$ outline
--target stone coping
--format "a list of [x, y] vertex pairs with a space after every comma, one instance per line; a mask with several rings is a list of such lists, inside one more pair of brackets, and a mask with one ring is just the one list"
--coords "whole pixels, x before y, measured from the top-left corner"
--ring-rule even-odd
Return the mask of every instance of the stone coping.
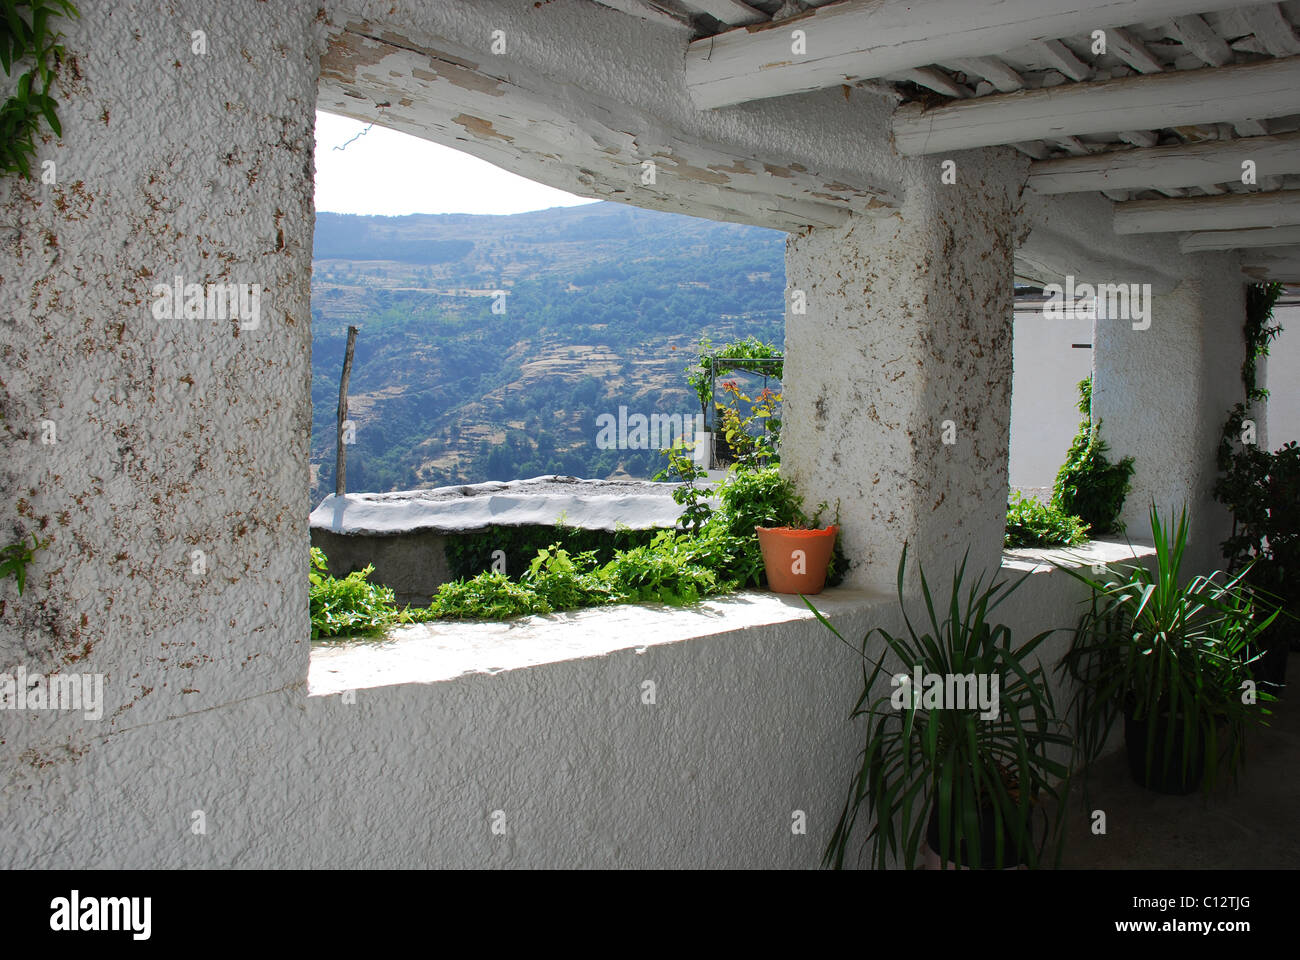
[[559, 523], [583, 529], [601, 530], [667, 528], [675, 525], [683, 509], [671, 497], [678, 484], [635, 480], [591, 480], [551, 475], [524, 480], [481, 483], [385, 493], [358, 493], [328, 496], [310, 514], [310, 527], [339, 534], [392, 536], [415, 531], [462, 533], [492, 526], [552, 526]]

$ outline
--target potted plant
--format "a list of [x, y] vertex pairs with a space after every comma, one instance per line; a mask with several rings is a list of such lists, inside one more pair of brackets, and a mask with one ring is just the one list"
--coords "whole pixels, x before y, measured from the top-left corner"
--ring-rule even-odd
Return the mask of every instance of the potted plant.
[[1263, 705], [1274, 697], [1253, 687], [1247, 650], [1276, 616], [1276, 609], [1257, 617], [1254, 596], [1244, 583], [1249, 567], [1230, 577], [1218, 572], [1187, 578], [1181, 567], [1189, 531], [1185, 509], [1171, 532], [1153, 504], [1149, 517], [1156, 554], [1150, 568], [1141, 563], [1120, 566], [1101, 579], [1064, 564], [1062, 569], [1091, 588], [1091, 596], [1061, 668], [1079, 683], [1073, 706], [1086, 762], [1098, 756], [1116, 719], [1123, 715], [1130, 771], [1137, 783], [1158, 792], [1187, 794], [1202, 786], [1208, 791], [1223, 774], [1235, 775], [1242, 761], [1246, 726], [1269, 713]]
[[[992, 868], [1059, 862], [1064, 838], [1063, 820], [1071, 766], [1051, 755], [1066, 753], [1072, 741], [1056, 718], [1053, 698], [1035, 652], [1051, 630], [1014, 647], [1011, 628], [989, 621], [990, 613], [1025, 580], [985, 582], [982, 576], [967, 586], [965, 558], [955, 570], [949, 595], [936, 603], [923, 569], [919, 573], [926, 620], [917, 628], [908, 616], [903, 590], [907, 551], [905, 546], [898, 568], [898, 595], [906, 632], [897, 636], [879, 627], [865, 635], [859, 647], [863, 685], [850, 718], [865, 718], [869, 723], [843, 808], [824, 855], [825, 865], [842, 868], [862, 814], [869, 823], [861, 848], [871, 845], [874, 865], [884, 869], [897, 859], [906, 869], [916, 867], [924, 839], [933, 866]], [[998, 691], [993, 699], [969, 696], [970, 680]], [[867, 647], [877, 634], [885, 645], [874, 660]], [[941, 696], [933, 699], [931, 678], [945, 678]], [[848, 643], [807, 600], [816, 617], [842, 641]], [[889, 660], [890, 690], [877, 690]]]
[[839, 530], [836, 524], [819, 527], [815, 518], [797, 525], [772, 527], [755, 526], [754, 530], [759, 542], [768, 586], [774, 593], [816, 595], [824, 589]]

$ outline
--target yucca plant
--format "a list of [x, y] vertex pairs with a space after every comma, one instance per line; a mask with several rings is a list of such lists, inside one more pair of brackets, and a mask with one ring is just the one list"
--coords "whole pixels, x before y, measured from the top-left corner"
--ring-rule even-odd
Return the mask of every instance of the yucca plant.
[[1128, 743], [1135, 776], [1143, 784], [1167, 784], [1166, 792], [1189, 792], [1201, 784], [1208, 791], [1223, 774], [1236, 775], [1244, 759], [1244, 734], [1248, 723], [1262, 720], [1273, 697], [1250, 684], [1253, 659], [1246, 653], [1276, 616], [1276, 611], [1259, 611], [1245, 581], [1249, 566], [1232, 576], [1217, 572], [1188, 578], [1182, 568], [1190, 527], [1185, 509], [1171, 530], [1153, 504], [1149, 516], [1156, 557], [1149, 568], [1141, 563], [1118, 565], [1100, 579], [1067, 565], [1060, 567], [1090, 588], [1088, 607], [1079, 622], [1071, 648], [1059, 667], [1078, 683], [1072, 709], [1085, 763], [1095, 759], [1105, 744], [1116, 718], [1125, 714], [1128, 730], [1143, 730], [1143, 743]]
[[[860, 848], [871, 845], [874, 865], [882, 869], [898, 858], [907, 869], [915, 866], [923, 837], [942, 861], [999, 867], [1059, 862], [1063, 838], [1061, 826], [1071, 765], [1048, 756], [1054, 747], [1066, 751], [1073, 739], [1062, 731], [1043, 670], [1033, 655], [1051, 630], [1014, 647], [1011, 628], [990, 622], [990, 615], [1024, 580], [985, 583], [983, 575], [967, 586], [965, 557], [954, 572], [949, 598], [937, 609], [923, 569], [919, 573], [927, 620], [919, 631], [909, 619], [904, 601], [905, 545], [898, 569], [898, 595], [907, 633], [897, 636], [879, 627], [865, 635], [858, 650], [862, 660], [862, 689], [850, 717], [867, 719], [866, 736], [841, 814], [824, 854], [824, 865], [842, 868], [863, 814], [868, 823]], [[930, 706], [917, 690], [898, 705], [897, 692], [878, 694], [875, 684], [880, 677], [914, 673], [918, 668], [924, 675], [997, 677], [999, 694], [996, 715], [984, 720], [978, 704]], [[868, 647], [877, 634], [884, 644], [874, 660]], [[847, 645], [837, 630], [808, 602], [819, 620]], [[1041, 838], [1035, 841], [1035, 820], [1045, 823]]]

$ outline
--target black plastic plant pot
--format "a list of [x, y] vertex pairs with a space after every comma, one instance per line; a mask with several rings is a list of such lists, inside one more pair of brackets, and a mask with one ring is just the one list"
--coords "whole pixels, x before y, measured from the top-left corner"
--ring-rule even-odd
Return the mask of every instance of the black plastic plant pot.
[[1181, 717], [1176, 717], [1172, 750], [1166, 766], [1166, 741], [1169, 717], [1158, 717], [1149, 777], [1147, 769], [1147, 746], [1151, 718], [1135, 719], [1132, 707], [1126, 707], [1124, 714], [1125, 744], [1130, 774], [1137, 784], [1158, 793], [1172, 795], [1187, 795], [1197, 790], [1202, 784], [1205, 773], [1205, 746], [1203, 734], [1197, 730], [1185, 774], [1183, 764], [1184, 729]]
[[[960, 849], [954, 852], [950, 847], [947, 869], [952, 869], [954, 864], [964, 869], [996, 869], [995, 856], [996, 843], [995, 820], [990, 810], [981, 810], [979, 821], [980, 829], [980, 863], [977, 867], [972, 864], [974, 858], [965, 839], [959, 845]], [[1013, 869], [1024, 865], [1028, 860], [1025, 848], [1015, 846], [1014, 839], [1008, 835], [1004, 826], [1003, 869]], [[927, 827], [926, 842], [936, 864], [940, 856], [941, 842], [938, 810], [937, 806], [932, 809]], [[1030, 816], [1031, 830], [1037, 810], [1032, 810]]]

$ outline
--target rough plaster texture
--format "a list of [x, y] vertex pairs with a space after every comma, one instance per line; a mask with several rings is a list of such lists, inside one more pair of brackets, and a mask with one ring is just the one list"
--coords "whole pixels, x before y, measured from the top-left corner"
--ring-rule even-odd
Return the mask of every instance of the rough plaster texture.
[[[64, 25], [69, 58], [59, 83], [63, 139], [45, 138], [37, 158], [56, 162], [57, 183], [0, 179], [5, 241], [0, 296], [0, 355], [3, 359], [4, 539], [23, 529], [46, 539], [21, 598], [8, 580], [0, 588], [0, 668], [103, 672], [107, 702], [102, 722], [86, 722], [80, 714], [4, 713], [0, 737], [7, 777], [1, 798], [6, 853], [25, 845], [48, 852], [73, 830], [122, 860], [134, 837], [91, 814], [99, 788], [146, 791], [208, 751], [162, 721], [241, 701], [266, 703], [301, 685], [308, 657], [304, 570], [307, 523], [296, 507], [308, 482], [313, 116], [319, 41], [307, 4], [195, 2], [179, 11], [154, 2], [82, 3], [82, 19]], [[154, 319], [152, 286], [180, 275], [189, 283], [259, 283], [264, 291], [258, 329], [241, 329], [238, 320]], [[53, 802], [50, 782], [90, 752], [104, 781], [83, 781], [84, 797]], [[131, 785], [117, 779], [134, 764], [140, 728], [151, 729], [153, 762]], [[240, 750], [254, 751], [255, 727], [230, 735]], [[206, 30], [208, 53], [191, 53], [192, 29]], [[43, 420], [53, 421], [57, 443], [42, 444]], [[195, 550], [202, 551], [205, 573], [195, 575]]]
[[1187, 561], [1193, 571], [1206, 572], [1223, 564], [1218, 545], [1230, 534], [1230, 514], [1211, 497], [1217, 470], [1215, 459], [1221, 428], [1232, 405], [1244, 398], [1240, 372], [1243, 356], [1244, 289], [1232, 257], [1202, 254], [1192, 259], [1196, 268], [1173, 292], [1153, 297], [1150, 329], [1134, 329], [1130, 320], [1098, 318], [1095, 325], [1095, 382], [1092, 412], [1103, 421], [1102, 435], [1110, 446], [1112, 459], [1132, 454], [1136, 470], [1121, 517], [1134, 537], [1149, 536], [1148, 508], [1154, 502], [1167, 520], [1186, 506], [1192, 523]]
[[[306, 519], [298, 508], [308, 484], [312, 118], [317, 96], [317, 57], [338, 24], [359, 17], [481, 50], [493, 29], [506, 28], [520, 70], [611, 98], [691, 136], [909, 197], [896, 223], [814, 233], [792, 242], [792, 273], [810, 289], [810, 314], [791, 326], [799, 423], [812, 427], [790, 461], [812, 495], [844, 496], [863, 583], [891, 571], [900, 534], [933, 550], [975, 541], [975, 560], [996, 562], [1004, 491], [1010, 322], [1009, 175], [972, 154], [959, 191], [943, 194], [885, 146], [887, 101], [835, 91], [704, 114], [690, 109], [679, 68], [682, 37], [579, 2], [329, 3], [320, 22], [315, 4], [193, 0], [181, 8], [129, 0], [83, 6], [83, 19], [68, 25], [60, 139], [42, 142], [39, 158], [57, 161], [57, 184], [0, 181], [6, 235], [0, 301], [5, 459], [0, 478], [11, 532], [37, 531], [47, 539], [22, 597], [0, 584], [0, 665], [106, 674], [105, 718], [9, 712], [0, 717], [0, 847], [7, 867], [280, 866], [814, 866], [839, 804], [858, 735], [844, 720], [856, 694], [857, 663], [805, 613], [736, 629], [713, 609], [686, 615], [695, 639], [648, 645], [644, 636], [615, 637], [608, 653], [500, 672], [362, 688], [353, 703], [307, 693]], [[265, 291], [258, 330], [227, 321], [153, 319], [150, 288], [178, 274], [190, 282], [260, 283]], [[1005, 608], [1016, 624], [1072, 621], [1071, 587], [1057, 574], [1035, 574], [1023, 604]], [[854, 599], [833, 614], [848, 636], [897, 623], [889, 601]], [[898, 380], [855, 385], [865, 362], [905, 368]], [[958, 446], [945, 453], [935, 433], [946, 415], [958, 422]], [[809, 813], [808, 835], [790, 833], [794, 809]], [[208, 53], [190, 53], [192, 29], [206, 30]], [[644, 680], [657, 681], [657, 705], [640, 703]], [[57, 444], [38, 443], [45, 419], [55, 422]], [[503, 809], [507, 834], [493, 836], [489, 816]], [[206, 835], [190, 830], [196, 810], [206, 814]], [[869, 470], [879, 472], [887, 493], [872, 494]], [[821, 385], [834, 409], [816, 417]], [[903, 431], [897, 444], [882, 432], [886, 421]], [[867, 527], [870, 508], [889, 534]], [[811, 333], [841, 341], [821, 349]]]
[[[846, 551], [854, 561], [848, 583], [883, 588], [894, 581], [897, 559], [905, 541], [911, 543], [912, 557], [937, 570], [969, 548], [973, 566], [990, 566], [1000, 553], [1006, 503], [1012, 357], [1013, 215], [1020, 165], [1003, 150], [964, 154], [958, 161], [958, 184], [941, 184], [937, 163], [918, 163], [911, 169], [905, 207], [895, 217], [791, 236], [787, 243], [787, 279], [790, 295], [786, 318], [785, 419], [801, 428], [784, 433], [782, 467], [811, 503], [839, 501]], [[794, 313], [799, 292], [806, 296], [806, 313]]]

